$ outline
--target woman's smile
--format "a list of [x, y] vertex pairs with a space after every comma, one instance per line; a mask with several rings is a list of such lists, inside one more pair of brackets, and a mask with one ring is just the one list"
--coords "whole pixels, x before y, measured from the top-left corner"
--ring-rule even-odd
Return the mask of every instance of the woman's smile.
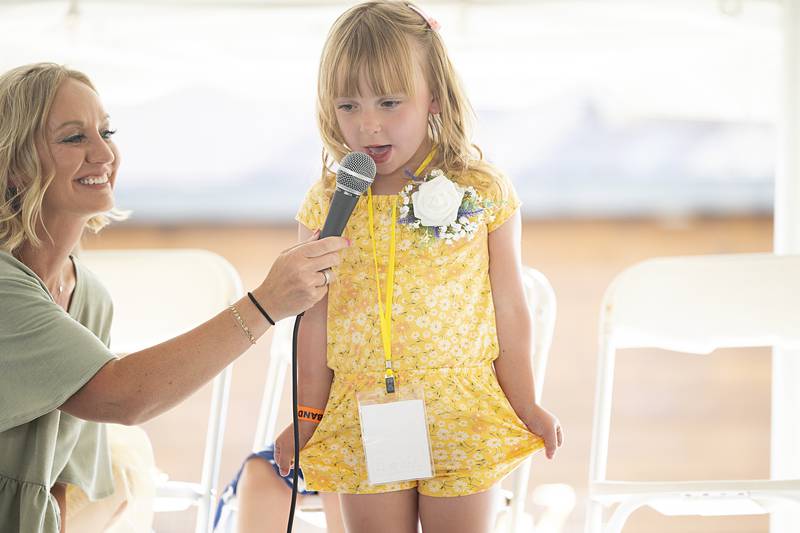
[[95, 176], [89, 175], [76, 180], [79, 184], [93, 188], [99, 189], [105, 187], [110, 184], [110, 181], [108, 175], [97, 175]]

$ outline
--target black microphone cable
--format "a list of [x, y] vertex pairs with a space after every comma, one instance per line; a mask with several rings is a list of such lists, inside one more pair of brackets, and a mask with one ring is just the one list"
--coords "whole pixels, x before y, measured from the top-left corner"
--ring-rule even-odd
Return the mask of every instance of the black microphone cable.
[[293, 411], [294, 463], [292, 473], [292, 492], [290, 509], [287, 527], [287, 533], [292, 533], [293, 524], [295, 512], [298, 487], [299, 453], [299, 430], [298, 407], [298, 393], [297, 389], [298, 379], [298, 363], [297, 350], [299, 326], [304, 313], [300, 313], [296, 318], [293, 331], [292, 354], [292, 389]]

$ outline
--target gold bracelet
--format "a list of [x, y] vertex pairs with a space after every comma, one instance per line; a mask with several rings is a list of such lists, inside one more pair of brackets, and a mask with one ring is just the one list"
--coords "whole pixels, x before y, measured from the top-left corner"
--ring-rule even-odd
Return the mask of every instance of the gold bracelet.
[[229, 308], [242, 330], [245, 334], [251, 343], [251, 344], [256, 345], [256, 340], [242, 318], [236, 306], [232, 304]]

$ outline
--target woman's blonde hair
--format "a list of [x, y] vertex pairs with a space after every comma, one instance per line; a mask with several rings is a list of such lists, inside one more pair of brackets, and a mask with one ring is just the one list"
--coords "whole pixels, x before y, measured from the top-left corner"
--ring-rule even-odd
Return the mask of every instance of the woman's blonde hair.
[[336, 98], [358, 94], [360, 75], [365, 75], [366, 81], [376, 94], [391, 94], [401, 92], [413, 96], [415, 64], [420, 61], [425, 78], [432, 95], [439, 106], [440, 113], [430, 115], [428, 121], [428, 134], [438, 148], [434, 164], [455, 177], [472, 170], [489, 177], [496, 175], [496, 170], [484, 161], [480, 149], [469, 141], [474, 114], [449, 57], [440, 34], [434, 30], [411, 3], [385, 0], [365, 2], [350, 8], [335, 21], [327, 37], [321, 57], [318, 80], [317, 119], [323, 143], [323, 178], [332, 181], [331, 165], [349, 152], [337, 122], [334, 102]]
[[[26, 242], [38, 247], [42, 242], [36, 233], [37, 224], [42, 223], [42, 207], [44, 196], [54, 177], [54, 172], [45, 173], [37, 149], [37, 141], [44, 140], [49, 114], [58, 89], [65, 80], [74, 79], [97, 91], [87, 76], [81, 72], [53, 63], [38, 63], [18, 67], [0, 75], [0, 192], [0, 250], [12, 253]], [[96, 233], [112, 220], [121, 220], [127, 216], [124, 212], [113, 210], [105, 214], [92, 217], [85, 226]], [[42, 147], [48, 144], [41, 142]]]

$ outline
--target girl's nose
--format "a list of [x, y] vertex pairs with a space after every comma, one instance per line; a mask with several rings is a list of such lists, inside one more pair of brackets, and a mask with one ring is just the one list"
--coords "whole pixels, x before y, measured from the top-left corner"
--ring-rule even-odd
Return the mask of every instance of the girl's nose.
[[361, 130], [361, 133], [374, 134], [379, 133], [381, 129], [380, 123], [376, 116], [372, 114], [364, 114], [362, 118], [360, 130]]

